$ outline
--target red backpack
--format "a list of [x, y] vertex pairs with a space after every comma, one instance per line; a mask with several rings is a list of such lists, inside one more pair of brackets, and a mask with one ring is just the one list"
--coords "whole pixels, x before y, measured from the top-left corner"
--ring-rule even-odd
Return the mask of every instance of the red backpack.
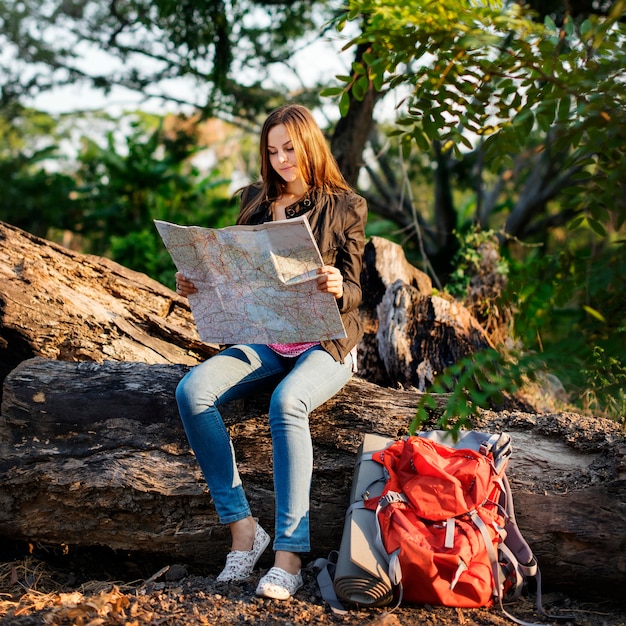
[[505, 596], [519, 596], [526, 576], [537, 576], [538, 590], [537, 604], [541, 611], [541, 582], [536, 560], [516, 524], [511, 493], [505, 471], [511, 451], [510, 438], [507, 434], [488, 435], [472, 431], [460, 432], [456, 442], [448, 431], [432, 431], [398, 441], [372, 455], [372, 460], [384, 465], [387, 481], [380, 497], [365, 501], [365, 506], [376, 511], [378, 530], [377, 544], [388, 555], [389, 577], [400, 593], [400, 601], [459, 607], [485, 607], [497, 602], [508, 617], [519, 623], [524, 623], [507, 613], [501, 604]]
[[487, 607], [496, 603], [509, 619], [524, 626], [541, 626], [515, 617], [504, 609], [503, 602], [518, 598], [530, 576], [536, 580], [536, 606], [538, 613], [551, 619], [572, 619], [567, 615], [546, 614], [542, 605], [540, 572], [535, 557], [516, 524], [512, 494], [505, 472], [511, 452], [511, 437], [506, 434], [489, 434], [476, 431], [459, 431], [454, 439], [450, 431], [429, 431], [398, 441], [366, 433], [357, 457], [351, 495], [340, 550], [315, 563], [319, 570], [318, 580], [323, 597], [338, 615], [345, 614], [344, 602], [362, 607], [376, 607], [406, 601], [414, 603], [461, 607]]

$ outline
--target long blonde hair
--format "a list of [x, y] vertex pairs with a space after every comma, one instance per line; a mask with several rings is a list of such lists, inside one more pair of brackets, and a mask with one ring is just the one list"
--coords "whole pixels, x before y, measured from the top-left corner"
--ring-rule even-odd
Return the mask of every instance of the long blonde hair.
[[271, 166], [268, 146], [268, 133], [274, 127], [282, 124], [285, 126], [294, 148], [297, 162], [305, 185], [308, 191], [317, 190], [332, 194], [342, 190], [351, 190], [342, 174], [323, 134], [309, 109], [299, 104], [287, 104], [273, 110], [266, 119], [261, 130], [259, 145], [261, 165], [261, 192], [249, 203], [242, 207], [237, 223], [241, 224], [246, 223], [262, 201], [276, 199], [284, 190], [286, 183]]

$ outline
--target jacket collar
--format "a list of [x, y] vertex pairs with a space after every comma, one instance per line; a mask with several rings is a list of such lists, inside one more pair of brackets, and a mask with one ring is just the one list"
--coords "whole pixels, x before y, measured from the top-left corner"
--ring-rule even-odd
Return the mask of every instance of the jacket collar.
[[[316, 206], [318, 193], [316, 190], [311, 190], [299, 200], [286, 208], [285, 213], [288, 220], [305, 214], [311, 211]], [[255, 216], [259, 219], [259, 223], [263, 223], [272, 220], [271, 205], [273, 201], [266, 199], [261, 202]]]

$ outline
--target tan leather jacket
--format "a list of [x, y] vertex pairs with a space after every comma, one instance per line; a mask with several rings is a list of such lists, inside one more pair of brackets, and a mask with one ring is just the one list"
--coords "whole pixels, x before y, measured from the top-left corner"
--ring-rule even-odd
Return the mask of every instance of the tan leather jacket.
[[[336, 195], [314, 190], [294, 205], [286, 209], [287, 217], [295, 217], [306, 213], [315, 239], [325, 264], [337, 267], [343, 276], [343, 296], [337, 302], [347, 336], [345, 339], [322, 341], [321, 346], [337, 360], [342, 361], [363, 335], [363, 331], [358, 308], [361, 302], [362, 294], [360, 281], [365, 240], [365, 226], [367, 218], [367, 205], [365, 199], [352, 191], [340, 192]], [[270, 201], [261, 203], [258, 209], [249, 220], [249, 224], [257, 224], [272, 220]], [[245, 187], [242, 193], [242, 205], [250, 200], [261, 191], [258, 183]]]

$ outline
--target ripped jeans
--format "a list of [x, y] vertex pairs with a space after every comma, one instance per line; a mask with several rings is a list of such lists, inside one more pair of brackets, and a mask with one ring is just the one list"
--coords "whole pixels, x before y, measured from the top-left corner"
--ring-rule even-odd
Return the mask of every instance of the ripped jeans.
[[251, 513], [237, 468], [233, 446], [219, 411], [221, 405], [274, 386], [269, 408], [269, 421], [273, 446], [273, 462], [276, 509], [274, 550], [297, 552], [310, 552], [309, 521], [309, 501], [313, 462], [313, 455], [308, 416], [310, 412], [335, 395], [352, 377], [352, 356], [348, 354], [343, 363], [337, 361], [319, 345], [294, 358], [280, 356], [267, 346], [256, 344], [232, 346], [192, 369], [180, 382], [176, 391], [176, 398], [187, 437], [208, 485], [221, 523], [228, 524], [248, 517]]

